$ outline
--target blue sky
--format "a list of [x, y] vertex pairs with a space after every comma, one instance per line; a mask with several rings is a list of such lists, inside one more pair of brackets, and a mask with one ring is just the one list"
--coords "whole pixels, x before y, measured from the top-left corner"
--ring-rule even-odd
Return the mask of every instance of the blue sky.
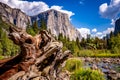
[[[79, 28], [84, 27], [89, 28], [91, 29], [96, 28], [100, 31], [102, 31], [106, 29], [108, 29], [106, 28], [111, 26], [109, 25], [111, 21], [108, 19], [102, 18], [100, 14], [99, 13], [99, 6], [103, 3], [108, 2], [106, 3], [110, 3], [110, 0], [91, 0], [93, 1], [87, 0], [70, 0], [72, 1], [68, 0], [63, 0], [65, 1], [59, 0], [40, 0], [42, 1], [49, 5], [50, 6], [56, 5], [61, 6], [63, 6], [64, 11], [65, 10], [71, 11], [76, 14], [72, 16], [71, 19], [72, 19], [71, 22], [75, 27]], [[26, 0], [29, 1], [34, 1], [32, 0]], [[41, 1], [39, 0], [33, 0], [36, 1]]]
[[70, 16], [71, 22], [81, 33], [85, 38], [86, 33], [87, 34], [92, 34], [90, 35], [95, 36], [102, 37], [114, 30], [114, 23], [117, 17], [118, 18], [120, 15], [120, 0], [63, 0], [65, 1], [61, 0], [2, 0], [1, 2], [3, 2], [14, 8], [19, 8], [24, 12], [29, 15], [35, 15], [40, 13], [41, 12], [51, 9], [55, 9], [59, 11], [67, 13]]

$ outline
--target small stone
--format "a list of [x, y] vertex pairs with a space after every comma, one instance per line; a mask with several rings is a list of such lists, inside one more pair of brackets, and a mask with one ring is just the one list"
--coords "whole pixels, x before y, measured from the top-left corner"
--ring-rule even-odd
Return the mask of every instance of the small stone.
[[111, 71], [110, 69], [109, 74], [116, 74], [116, 71], [112, 70]]
[[94, 64], [93, 65], [91, 68], [91, 69], [96, 70], [99, 68]]
[[85, 62], [91, 62], [93, 60], [89, 57], [88, 56], [85, 60]]
[[118, 78], [116, 74], [108, 74], [107, 78], [110, 80], [117, 80], [117, 78]]

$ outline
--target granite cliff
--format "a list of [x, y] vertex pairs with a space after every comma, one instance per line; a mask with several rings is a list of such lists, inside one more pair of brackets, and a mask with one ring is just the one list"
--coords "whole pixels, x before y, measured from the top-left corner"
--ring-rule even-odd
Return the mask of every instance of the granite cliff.
[[120, 33], [120, 18], [116, 20], [115, 25], [115, 29], [114, 34], [117, 35], [115, 34]]
[[18, 27], [23, 28], [21, 29], [26, 29], [27, 24], [30, 23], [30, 17], [24, 13], [19, 9], [12, 8], [5, 4], [0, 2], [0, 15], [3, 21], [8, 22], [6, 23], [11, 23], [17, 26]]
[[34, 21], [38, 21], [38, 25], [40, 26], [40, 24], [39, 24], [41, 19], [45, 19], [43, 20], [45, 21], [47, 25], [47, 28], [53, 35], [58, 36], [61, 32], [63, 35], [64, 36], [65, 36], [69, 38], [71, 40], [76, 40], [77, 36], [80, 40], [81, 39], [81, 35], [79, 31], [76, 29], [74, 27], [70, 22], [67, 14], [60, 12], [56, 10], [51, 9], [51, 10], [46, 11], [39, 14], [35, 16], [32, 16], [31, 18], [32, 24]]
[[27, 15], [19, 9], [12, 8], [5, 4], [0, 2], [0, 15], [3, 21], [8, 22], [6, 23], [11, 23], [17, 26], [18, 27], [23, 28], [21, 29], [26, 29], [27, 25], [27, 24], [31, 24], [35, 21], [37, 20], [38, 22], [39, 27], [40, 25], [40, 20], [43, 19], [44, 19], [44, 22], [45, 20], [47, 26], [47, 30], [49, 30], [53, 35], [59, 37], [57, 36], [61, 33], [64, 34], [62, 35], [67, 37], [71, 40], [76, 40], [77, 36], [81, 41], [81, 35], [79, 31], [73, 27], [73, 26], [70, 22], [67, 14], [51, 9], [51, 10], [46, 11], [34, 16], [29, 16]]

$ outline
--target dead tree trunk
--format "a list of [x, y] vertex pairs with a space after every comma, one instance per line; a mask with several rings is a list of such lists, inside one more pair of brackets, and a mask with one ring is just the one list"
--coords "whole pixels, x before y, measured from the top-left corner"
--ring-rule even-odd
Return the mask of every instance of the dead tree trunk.
[[46, 31], [45, 30], [40, 32], [38, 35], [34, 36], [34, 37], [30, 35], [18, 28], [12, 27], [10, 27], [9, 32], [10, 30], [9, 37], [12, 41], [13, 40], [14, 43], [20, 46], [21, 50], [20, 54], [10, 59], [6, 60], [0, 60], [0, 80], [25, 80], [29, 79], [31, 80], [35, 78], [37, 78], [41, 80], [58, 80], [64, 78], [59, 75], [61, 72], [61, 68], [60, 70], [61, 65], [69, 56], [71, 52], [69, 51], [62, 52], [63, 43], [57, 41]]

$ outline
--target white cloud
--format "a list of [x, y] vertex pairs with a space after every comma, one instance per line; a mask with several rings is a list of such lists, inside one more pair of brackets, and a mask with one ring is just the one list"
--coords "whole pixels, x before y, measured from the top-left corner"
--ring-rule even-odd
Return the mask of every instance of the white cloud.
[[44, 2], [40, 1], [34, 1], [32, 2], [20, 0], [0, 0], [0, 2], [2, 2], [8, 5], [13, 8], [17, 8], [20, 9], [28, 15], [31, 15], [29, 16], [40, 14], [38, 13], [51, 9], [59, 10], [57, 11], [63, 12], [67, 14], [68, 14], [69, 18], [73, 15], [74, 15], [74, 13], [70, 11], [65, 10], [61, 9], [64, 7], [55, 5], [50, 7]]
[[101, 13], [104, 13], [106, 11], [108, 6], [107, 3], [102, 4], [99, 8]]
[[96, 34], [92, 34], [92, 37], [97, 37], [102, 38], [108, 34], [110, 34], [111, 30], [113, 33], [114, 29], [113, 27], [109, 28], [106, 28], [108, 29], [102, 32], [96, 32]]
[[78, 2], [82, 5], [84, 4], [82, 1]]
[[71, 16], [75, 15], [73, 12], [61, 9], [64, 7], [62, 6], [53, 5], [53, 7], [52, 5], [50, 9], [54, 9], [61, 12], [68, 14], [69, 18], [69, 20]]
[[84, 0], [80, 0], [79, 3], [80, 5], [84, 5]]
[[[91, 37], [99, 37], [99, 38], [102, 38], [105, 37], [107, 34], [110, 34], [111, 31], [114, 32], [114, 27], [108, 28], [105, 31], [102, 31], [102, 32], [97, 32], [97, 29], [95, 28], [91, 30], [87, 28], [77, 28], [78, 31], [80, 32], [82, 37], [87, 38], [87, 36], [89, 34], [91, 35]], [[93, 34], [92, 32], [94, 32]], [[92, 34], [91, 33], [92, 33]]]
[[19, 0], [1, 0], [0, 2], [2, 2], [9, 5], [9, 6], [13, 8], [17, 8], [20, 9], [28, 15], [30, 15], [30, 16], [39, 14], [41, 12], [45, 11], [49, 9], [49, 6], [45, 3], [41, 1], [37, 2], [35, 1], [31, 2]]
[[113, 27], [115, 24], [115, 20], [113, 19], [111, 19], [111, 23], [110, 23]]
[[99, 9], [99, 13], [100, 13], [102, 17], [106, 18], [115, 19], [117, 16], [118, 18], [118, 16], [120, 13], [120, 0], [111, 0], [110, 4], [109, 5], [106, 3], [102, 3], [104, 4], [100, 5]]
[[109, 34], [112, 30], [113, 33], [114, 29], [112, 26], [111, 28], [107, 28], [107, 30], [103, 31], [104, 36], [105, 34]]
[[93, 33], [97, 32], [97, 29], [95, 28], [93, 29], [92, 30]]
[[82, 37], [87, 38], [87, 35], [90, 34], [90, 29], [86, 28], [78, 28], [77, 30], [80, 32]]

